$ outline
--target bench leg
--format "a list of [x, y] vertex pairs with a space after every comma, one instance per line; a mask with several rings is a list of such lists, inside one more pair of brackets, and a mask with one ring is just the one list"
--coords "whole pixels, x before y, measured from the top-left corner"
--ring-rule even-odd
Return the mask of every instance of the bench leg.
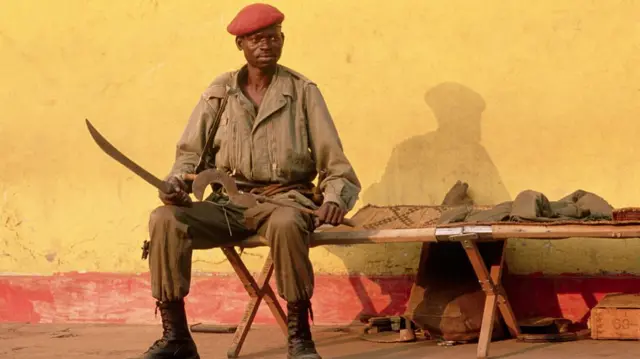
[[481, 330], [478, 343], [477, 358], [487, 358], [489, 354], [489, 348], [493, 331], [496, 314], [496, 307], [499, 307], [500, 312], [506, 323], [512, 336], [517, 337], [520, 333], [515, 316], [501, 283], [506, 249], [506, 241], [502, 241], [502, 249], [499, 258], [490, 264], [490, 269], [488, 269], [481, 255], [477, 245], [475, 239], [470, 237], [461, 241], [464, 248], [477, 276], [483, 290], [486, 294], [486, 298]]
[[236, 330], [230, 347], [227, 354], [228, 358], [237, 358], [251, 326], [261, 302], [263, 298], [274, 316], [279, 326], [285, 335], [287, 335], [287, 327], [285, 314], [277, 299], [276, 295], [270, 286], [269, 281], [272, 275], [274, 269], [272, 260], [269, 255], [265, 262], [257, 280], [253, 278], [243, 262], [241, 258], [234, 248], [221, 248], [250, 296], [250, 300], [247, 306], [243, 317]]

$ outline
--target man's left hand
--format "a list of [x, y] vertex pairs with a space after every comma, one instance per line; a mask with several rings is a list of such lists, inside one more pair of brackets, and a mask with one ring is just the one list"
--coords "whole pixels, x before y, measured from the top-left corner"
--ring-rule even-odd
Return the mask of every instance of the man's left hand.
[[316, 225], [317, 226], [324, 224], [330, 224], [336, 226], [341, 224], [346, 214], [345, 210], [341, 209], [339, 205], [333, 202], [326, 202], [317, 210]]

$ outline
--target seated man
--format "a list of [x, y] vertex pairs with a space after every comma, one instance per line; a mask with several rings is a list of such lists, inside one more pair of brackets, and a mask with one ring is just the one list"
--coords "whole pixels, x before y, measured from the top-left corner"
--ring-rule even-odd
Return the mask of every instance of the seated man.
[[[284, 41], [281, 24], [285, 16], [274, 7], [256, 3], [243, 9], [228, 26], [238, 49], [243, 51], [247, 64], [237, 71], [221, 74], [204, 92], [194, 110], [178, 143], [175, 162], [167, 179], [174, 188], [173, 194], [159, 194], [164, 205], [153, 211], [149, 224], [150, 238], [149, 253], [152, 293], [160, 310], [164, 330], [162, 338], [156, 341], [141, 357], [147, 359], [192, 359], [200, 357], [187, 325], [183, 299], [189, 294], [193, 249], [207, 249], [230, 243], [236, 243], [258, 232], [268, 240], [274, 265], [278, 294], [287, 301], [288, 343], [288, 359], [319, 359], [310, 331], [308, 316], [312, 313], [310, 302], [314, 288], [314, 275], [309, 256], [309, 238], [315, 227], [323, 223], [337, 225], [354, 205], [360, 192], [360, 183], [344, 152], [335, 126], [318, 87], [300, 74], [278, 64]], [[212, 167], [222, 170], [234, 177], [240, 189], [259, 191], [266, 195], [294, 196], [298, 205], [318, 210], [315, 218], [297, 209], [264, 203], [248, 209], [227, 202], [223, 191], [215, 190], [204, 202], [192, 202], [189, 196], [190, 187], [184, 176]], [[311, 184], [318, 175], [318, 187]]]

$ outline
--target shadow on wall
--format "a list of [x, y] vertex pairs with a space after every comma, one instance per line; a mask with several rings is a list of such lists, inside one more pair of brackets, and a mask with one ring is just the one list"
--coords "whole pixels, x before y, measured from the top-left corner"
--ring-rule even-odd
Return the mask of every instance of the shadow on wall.
[[474, 91], [458, 83], [446, 82], [438, 85], [427, 91], [425, 101], [436, 117], [438, 124], [436, 131], [412, 137], [397, 145], [393, 151], [380, 182], [373, 185], [363, 193], [363, 202], [378, 205], [437, 205], [441, 203], [449, 189], [459, 180], [468, 183], [470, 188], [469, 194], [477, 205], [488, 205], [510, 200], [508, 193], [491, 158], [481, 143], [481, 127], [482, 113], [486, 106], [482, 97]]
[[[469, 184], [469, 194], [476, 204], [489, 205], [509, 201], [510, 197], [500, 177], [497, 169], [481, 143], [481, 122], [486, 103], [479, 94], [463, 85], [452, 82], [444, 82], [428, 90], [425, 95], [425, 100], [439, 123], [436, 131], [409, 138], [395, 147], [380, 181], [364, 191], [362, 197], [363, 203], [383, 206], [396, 205], [440, 205], [450, 188], [459, 180]], [[421, 245], [417, 244], [387, 244], [383, 247], [362, 245], [348, 248], [330, 246], [328, 250], [342, 259], [349, 273], [356, 273], [363, 270], [367, 271], [390, 267], [399, 262], [397, 257], [390, 258], [386, 253], [404, 253], [401, 261], [407, 263], [406, 273], [413, 274], [420, 257]], [[352, 277], [350, 281], [363, 307], [361, 314], [370, 315], [387, 315], [404, 314], [409, 294], [398, 295], [392, 281], [378, 280], [376, 284], [380, 286], [381, 293], [391, 296], [390, 303], [383, 310], [375, 310], [360, 277]], [[373, 262], [366, 259], [370, 250], [380, 250], [385, 260]]]

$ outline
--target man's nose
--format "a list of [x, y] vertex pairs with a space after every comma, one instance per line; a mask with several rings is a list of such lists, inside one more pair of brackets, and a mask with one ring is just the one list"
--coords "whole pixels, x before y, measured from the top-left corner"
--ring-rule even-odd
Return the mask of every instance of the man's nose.
[[262, 50], [270, 50], [272, 47], [272, 43], [268, 40], [265, 40], [261, 41], [259, 48]]

